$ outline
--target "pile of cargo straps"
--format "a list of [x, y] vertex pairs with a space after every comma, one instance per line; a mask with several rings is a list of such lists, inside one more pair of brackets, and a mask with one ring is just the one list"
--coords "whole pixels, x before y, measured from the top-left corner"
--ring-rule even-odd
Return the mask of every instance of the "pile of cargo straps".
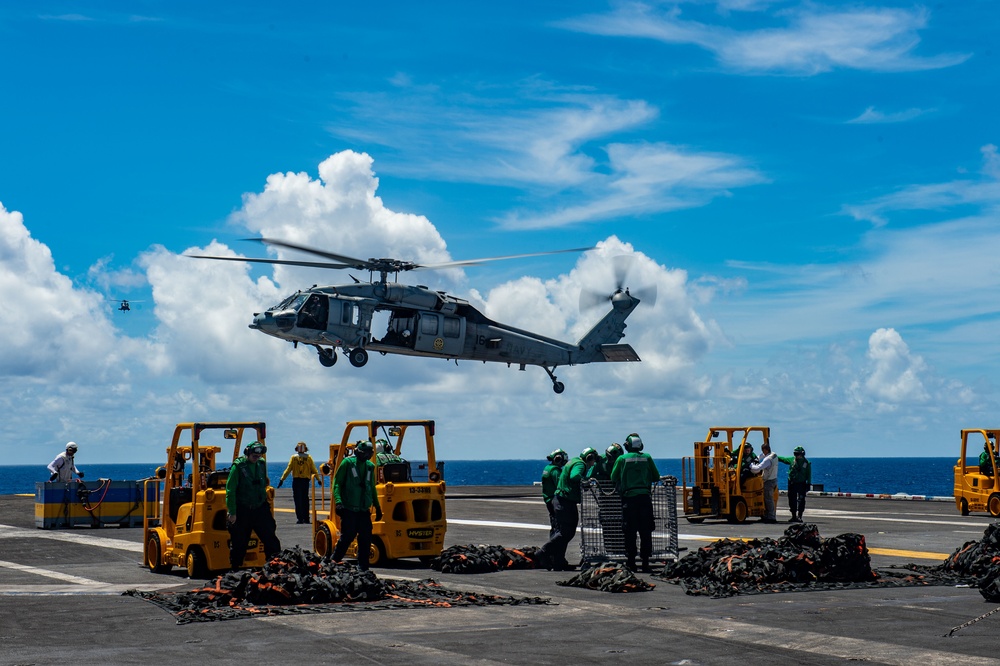
[[649, 591], [655, 588], [654, 584], [644, 581], [621, 563], [607, 562], [594, 565], [586, 566], [577, 574], [568, 580], [555, 583], [562, 586], [578, 587], [615, 593], [623, 593]]
[[940, 564], [935, 566], [927, 566], [912, 564], [902, 565], [898, 568], [919, 573], [937, 584], [948, 585], [967, 585], [978, 588], [985, 600], [992, 602], [1000, 602], [1000, 523], [994, 523], [986, 527], [982, 540], [965, 542]]
[[546, 604], [550, 600], [539, 597], [511, 597], [449, 590], [430, 579], [414, 582], [380, 579], [371, 571], [361, 571], [355, 566], [321, 558], [309, 551], [295, 547], [281, 552], [260, 569], [231, 572], [216, 578], [207, 585], [187, 592], [145, 592], [132, 589], [123, 594], [142, 598], [163, 608], [175, 616], [178, 624], [234, 619], [264, 615], [297, 614], [349, 611], [501, 605]]
[[538, 547], [533, 546], [514, 549], [491, 545], [470, 545], [463, 546], [457, 545], [443, 550], [441, 554], [431, 562], [431, 568], [442, 573], [467, 574], [489, 573], [512, 569], [530, 569], [539, 568], [537, 561]]
[[[814, 524], [800, 523], [789, 526], [780, 539], [763, 538], [744, 541], [722, 539], [692, 552], [675, 562], [666, 564], [662, 572], [654, 576], [682, 586], [688, 595], [705, 595], [718, 598], [742, 594], [764, 593], [808, 589], [835, 589], [847, 587], [868, 587], [880, 579], [870, 566], [870, 558], [863, 535], [848, 533], [824, 540]], [[896, 578], [895, 585], [920, 584], [909, 580], [918, 577], [908, 573]]]

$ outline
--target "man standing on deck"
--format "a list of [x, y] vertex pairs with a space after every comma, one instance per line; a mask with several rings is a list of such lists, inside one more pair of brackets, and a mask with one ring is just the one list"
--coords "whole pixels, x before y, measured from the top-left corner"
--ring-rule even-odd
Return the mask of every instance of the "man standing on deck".
[[319, 473], [312, 458], [308, 453], [306, 442], [300, 441], [295, 448], [296, 454], [291, 457], [288, 465], [281, 476], [277, 487], [280, 488], [287, 476], [292, 475], [293, 498], [294, 502], [297, 524], [306, 524], [310, 523], [309, 500], [309, 492], [312, 478], [317, 478], [317, 484], [320, 484]]
[[568, 564], [565, 554], [569, 543], [575, 535], [579, 522], [579, 513], [578, 506], [582, 499], [581, 484], [587, 477], [587, 471], [597, 463], [599, 456], [594, 448], [588, 447], [581, 452], [580, 456], [572, 459], [564, 466], [560, 474], [558, 485], [552, 501], [556, 522], [556, 533], [537, 552], [538, 562], [548, 570], [566, 571], [575, 568]]
[[775, 496], [777, 488], [777, 455], [772, 453], [768, 442], [764, 442], [761, 449], [762, 455], [758, 461], [750, 465], [750, 469], [753, 473], [762, 475], [763, 483], [764, 516], [760, 521], [764, 523], [777, 523], [776, 517]]
[[557, 525], [552, 501], [557, 488], [561, 472], [568, 460], [568, 455], [563, 449], [556, 449], [546, 457], [549, 462], [544, 469], [541, 477], [542, 495], [543, 501], [549, 514], [550, 526], [549, 539], [553, 538], [557, 531]]
[[372, 442], [368, 440], [359, 440], [354, 449], [354, 456], [344, 458], [340, 463], [334, 476], [333, 489], [335, 511], [340, 520], [340, 536], [333, 554], [333, 561], [341, 562], [351, 543], [357, 538], [357, 566], [362, 571], [367, 571], [369, 567], [373, 527], [372, 523], [371, 508], [375, 507], [375, 521], [381, 521], [383, 517], [376, 490], [375, 467], [371, 460], [374, 450]]
[[244, 448], [244, 456], [237, 458], [230, 469], [226, 484], [227, 523], [230, 533], [230, 570], [242, 568], [252, 531], [256, 533], [265, 548], [265, 557], [269, 560], [281, 551], [280, 542], [275, 533], [276, 526], [266, 492], [269, 481], [267, 476], [266, 461], [262, 459], [267, 449], [263, 443], [256, 441]]
[[782, 463], [791, 465], [788, 474], [788, 498], [789, 506], [792, 516], [789, 522], [802, 522], [802, 515], [804, 510], [806, 495], [811, 486], [811, 465], [805, 456], [805, 451], [803, 447], [799, 446], [794, 449], [792, 458], [779, 456], [778, 460]]
[[67, 443], [65, 451], [57, 455], [55, 459], [47, 466], [51, 474], [49, 480], [51, 482], [68, 482], [72, 480], [75, 473], [81, 480], [84, 476], [83, 472], [78, 470], [75, 466], [74, 456], [78, 448], [76, 443], [71, 441]]
[[621, 496], [623, 520], [623, 534], [627, 569], [634, 571], [637, 551], [636, 541], [637, 533], [639, 538], [639, 553], [644, 573], [651, 573], [649, 560], [652, 554], [652, 535], [655, 525], [651, 493], [652, 484], [658, 480], [660, 475], [651, 456], [642, 452], [643, 443], [638, 433], [632, 433], [625, 440], [626, 453], [617, 459], [611, 474], [611, 478]]

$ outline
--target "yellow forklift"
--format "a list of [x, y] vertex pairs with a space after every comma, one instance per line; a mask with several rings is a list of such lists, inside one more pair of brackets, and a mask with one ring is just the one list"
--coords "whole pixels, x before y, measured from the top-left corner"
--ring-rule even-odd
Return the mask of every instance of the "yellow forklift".
[[[147, 512], [144, 524], [144, 562], [152, 572], [166, 573], [174, 566], [184, 567], [191, 578], [205, 578], [213, 571], [229, 569], [229, 535], [226, 519], [226, 487], [229, 465], [217, 466], [217, 457], [232, 443], [230, 463], [240, 456], [244, 447], [255, 441], [265, 443], [266, 427], [264, 422], [214, 422], [210, 423], [181, 423], [176, 426], [170, 446], [167, 450], [167, 464], [156, 470], [156, 478], [146, 481], [145, 496], [154, 491], [159, 499], [155, 511]], [[243, 566], [261, 566], [265, 563], [263, 543], [253, 534]], [[274, 488], [269, 485], [266, 491], [273, 512]]]
[[733, 523], [742, 523], [749, 517], [764, 517], [763, 481], [761, 475], [750, 472], [749, 467], [764, 443], [769, 443], [769, 427], [759, 426], [742, 427], [711, 427], [704, 441], [694, 442], [694, 455], [682, 458], [683, 501], [685, 519], [692, 523], [701, 523], [707, 518], [724, 518]]
[[[957, 508], [964, 517], [973, 512], [987, 512], [994, 517], [1000, 517], [1000, 486], [997, 481], [998, 445], [1000, 429], [962, 429], [960, 455], [954, 467], [954, 496]], [[975, 462], [969, 463], [969, 455]]]
[[[332, 481], [338, 467], [345, 457], [352, 455], [356, 440], [372, 441], [375, 451], [372, 461], [376, 468], [376, 491], [383, 514], [382, 521], [373, 521], [373, 535], [369, 561], [372, 566], [397, 558], [418, 557], [425, 562], [441, 554], [446, 528], [444, 464], [436, 461], [434, 442], [435, 422], [431, 420], [348, 421], [340, 443], [330, 444], [330, 459], [321, 466], [323, 484], [318, 487], [313, 486], [312, 503], [313, 542], [315, 552], [321, 556], [332, 554], [340, 534], [340, 521], [332, 502]], [[406, 460], [403, 456], [426, 456], [426, 462], [416, 465]], [[357, 545], [355, 541], [348, 549], [347, 556], [356, 557]]]

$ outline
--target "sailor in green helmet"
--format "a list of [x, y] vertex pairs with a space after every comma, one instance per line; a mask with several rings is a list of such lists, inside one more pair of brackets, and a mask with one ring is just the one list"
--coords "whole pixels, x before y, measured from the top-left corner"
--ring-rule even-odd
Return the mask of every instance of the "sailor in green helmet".
[[266, 492], [269, 483], [264, 455], [268, 449], [263, 443], [256, 441], [244, 448], [244, 456], [236, 459], [230, 469], [226, 484], [227, 523], [230, 533], [230, 567], [234, 570], [242, 567], [248, 546], [251, 532], [255, 532], [264, 545], [265, 555], [268, 560], [281, 551], [280, 542], [275, 533], [276, 526]]
[[805, 456], [805, 450], [801, 445], [793, 450], [793, 457], [778, 456], [778, 460], [782, 463], [790, 465], [788, 473], [788, 496], [789, 508], [792, 514], [789, 522], [801, 522], [805, 504], [806, 495], [811, 486], [811, 464]]
[[375, 507], [375, 521], [382, 521], [382, 513], [376, 492], [375, 467], [371, 460], [374, 451], [372, 443], [367, 440], [360, 440], [354, 448], [354, 456], [345, 457], [341, 462], [334, 476], [333, 491], [335, 511], [340, 520], [340, 536], [333, 554], [333, 560], [338, 562], [342, 560], [350, 544], [357, 538], [357, 556], [358, 568], [364, 571], [368, 571], [373, 528], [371, 508]]
[[566, 560], [566, 551], [569, 543], [575, 535], [579, 522], [579, 513], [578, 506], [582, 498], [581, 485], [587, 477], [588, 469], [594, 466], [600, 457], [593, 447], [586, 447], [579, 456], [572, 459], [564, 466], [560, 474], [558, 485], [552, 500], [556, 523], [556, 533], [538, 550], [537, 555], [540, 565], [550, 570], [566, 571], [574, 569]]
[[548, 511], [550, 523], [550, 530], [549, 535], [550, 539], [557, 533], [557, 525], [552, 501], [557, 488], [561, 471], [568, 461], [568, 455], [563, 449], [556, 449], [546, 457], [549, 463], [543, 470], [541, 480], [543, 501]]

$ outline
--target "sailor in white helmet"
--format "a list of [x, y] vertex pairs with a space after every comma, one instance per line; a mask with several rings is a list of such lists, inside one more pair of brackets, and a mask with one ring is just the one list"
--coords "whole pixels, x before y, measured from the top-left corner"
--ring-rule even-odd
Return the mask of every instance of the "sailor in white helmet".
[[61, 453], [48, 465], [48, 470], [52, 473], [48, 481], [70, 482], [73, 478], [74, 473], [81, 479], [84, 477], [84, 473], [76, 468], [74, 458], [78, 448], [77, 444], [71, 441], [67, 443], [65, 451]]

